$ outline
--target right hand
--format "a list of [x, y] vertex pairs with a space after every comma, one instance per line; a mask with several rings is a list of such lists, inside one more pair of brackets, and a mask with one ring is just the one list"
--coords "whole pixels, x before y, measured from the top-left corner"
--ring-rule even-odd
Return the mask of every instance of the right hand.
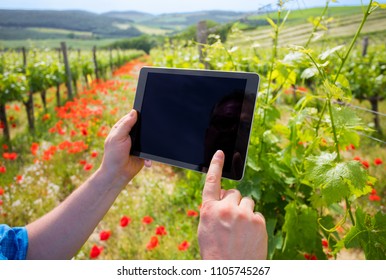
[[225, 157], [223, 151], [217, 151], [213, 157], [207, 175], [202, 197], [202, 206], [200, 212], [200, 222], [198, 228], [198, 240], [202, 259], [247, 259], [251, 260], [260, 259], [266, 259], [267, 255], [267, 240], [268, 240], [264, 216], [259, 213], [254, 213], [254, 201], [248, 197], [242, 197], [239, 191], [235, 189], [229, 190], [221, 190], [221, 175]]

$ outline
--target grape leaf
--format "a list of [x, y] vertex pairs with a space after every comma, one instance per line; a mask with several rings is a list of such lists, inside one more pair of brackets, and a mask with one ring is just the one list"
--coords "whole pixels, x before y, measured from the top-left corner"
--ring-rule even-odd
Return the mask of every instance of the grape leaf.
[[363, 248], [365, 255], [366, 259], [386, 259], [386, 215], [379, 212], [373, 217], [368, 214], [364, 213], [362, 208], [357, 209], [355, 214], [356, 218], [356, 225], [352, 227], [345, 237], [344, 240], [344, 244], [346, 248], [351, 248], [359, 246]]
[[303, 254], [315, 254], [318, 259], [325, 259], [325, 255], [322, 250], [321, 242], [321, 238], [318, 231], [317, 214], [316, 210], [304, 205], [297, 206], [296, 202], [290, 202], [285, 208], [286, 212], [285, 217], [285, 222], [282, 229], [285, 234], [285, 240], [282, 255], [277, 256], [280, 258], [287, 259], [304, 259]]
[[311, 156], [306, 159], [305, 168], [306, 168], [305, 179], [312, 183], [312, 186], [316, 189], [320, 189], [322, 197], [326, 204], [329, 205], [335, 202], [339, 202], [344, 198], [352, 195], [359, 196], [369, 193], [372, 189], [365, 183], [371, 178], [363, 167], [362, 167], [360, 162], [355, 161], [341, 162], [339, 163], [335, 161], [337, 156], [337, 153], [328, 153], [324, 152], [319, 156]]
[[357, 116], [355, 112], [347, 107], [339, 107], [333, 106], [332, 109], [336, 131], [338, 136], [339, 146], [344, 147], [352, 144], [355, 146], [359, 146], [360, 137], [356, 131], [359, 130], [364, 130], [363, 124], [361, 119]]

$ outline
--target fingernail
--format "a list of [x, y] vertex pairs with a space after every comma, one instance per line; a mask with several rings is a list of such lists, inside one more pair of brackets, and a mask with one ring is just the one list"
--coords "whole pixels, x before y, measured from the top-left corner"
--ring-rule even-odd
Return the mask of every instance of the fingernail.
[[218, 159], [222, 160], [224, 157], [224, 153], [220, 150], [219, 150], [215, 153], [214, 157], [217, 159]]

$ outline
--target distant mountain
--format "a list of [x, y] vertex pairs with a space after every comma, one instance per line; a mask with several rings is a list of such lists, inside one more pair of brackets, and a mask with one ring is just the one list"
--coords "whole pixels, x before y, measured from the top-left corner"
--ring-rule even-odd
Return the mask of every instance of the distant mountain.
[[220, 23], [224, 23], [238, 20], [246, 15], [247, 13], [227, 11], [218, 11], [215, 10], [211, 11], [202, 11], [196, 12], [178, 13], [162, 14], [153, 19], [142, 22], [142, 24], [164, 28], [179, 30], [183, 29], [191, 25], [196, 24], [200, 21], [205, 20], [209, 20], [214, 21]]
[[246, 16], [246, 13], [227, 11], [206, 11], [182, 13], [175, 13], [156, 15], [134, 11], [128, 11], [120, 12], [116, 11], [100, 14], [90, 12], [74, 10], [59, 11], [55, 10], [8, 10], [0, 9], [0, 40], [52, 39], [65, 38], [79, 38], [83, 39], [92, 38], [120, 38], [135, 37], [144, 33], [153, 34], [164, 34], [167, 32], [179, 31], [202, 20], [209, 20], [221, 23], [235, 21]]
[[135, 22], [139, 22], [148, 21], [156, 17], [156, 16], [152, 14], [134, 11], [111, 11], [100, 15], [105, 16], [112, 18], [118, 19], [127, 20]]
[[57, 29], [61, 31], [57, 34], [63, 34], [63, 30], [78, 32], [90, 32], [93, 36], [110, 37], [131, 37], [138, 36], [142, 34], [138, 29], [134, 27], [131, 20], [118, 19], [83, 11], [51, 11], [47, 10], [43, 11], [37, 10], [0, 10], [0, 39], [4, 39], [2, 36], [2, 31], [9, 29], [20, 29], [21, 33], [26, 33], [26, 28], [34, 28], [35, 33], [37, 28], [45, 28], [42, 32], [47, 34], [47, 36], [52, 36], [54, 32], [51, 30], [48, 33], [46, 29]]

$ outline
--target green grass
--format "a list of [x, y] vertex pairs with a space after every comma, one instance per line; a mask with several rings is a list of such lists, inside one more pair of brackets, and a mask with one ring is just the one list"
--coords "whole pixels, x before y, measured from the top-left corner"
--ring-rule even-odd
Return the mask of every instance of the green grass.
[[[323, 35], [320, 40], [334, 41], [338, 40], [343, 41], [348, 38], [352, 38], [358, 27], [362, 18], [361, 7], [340, 7], [341, 9], [333, 8], [328, 14], [333, 18], [331, 22], [327, 23], [321, 22], [327, 27], [327, 31], [319, 28], [318, 32]], [[307, 21], [307, 17], [315, 14], [319, 11], [320, 16], [322, 9], [311, 9], [303, 11], [306, 14], [301, 17], [301, 12], [297, 11], [291, 12], [284, 27], [280, 32], [279, 37], [279, 46], [284, 47], [292, 44], [301, 45], [307, 41], [311, 33], [313, 28], [312, 24]], [[251, 44], [251, 42], [260, 44], [263, 47], [268, 47], [272, 45], [272, 34], [273, 30], [270, 25], [264, 25], [253, 30], [245, 31], [242, 36], [235, 37], [230, 40], [231, 44], [242, 46]], [[383, 35], [386, 31], [386, 12], [383, 10], [378, 10], [371, 14], [361, 32], [361, 36], [369, 36], [377, 43], [381, 43], [385, 41]], [[274, 20], [278, 16], [272, 15]], [[283, 19], [284, 13], [281, 18]]]

